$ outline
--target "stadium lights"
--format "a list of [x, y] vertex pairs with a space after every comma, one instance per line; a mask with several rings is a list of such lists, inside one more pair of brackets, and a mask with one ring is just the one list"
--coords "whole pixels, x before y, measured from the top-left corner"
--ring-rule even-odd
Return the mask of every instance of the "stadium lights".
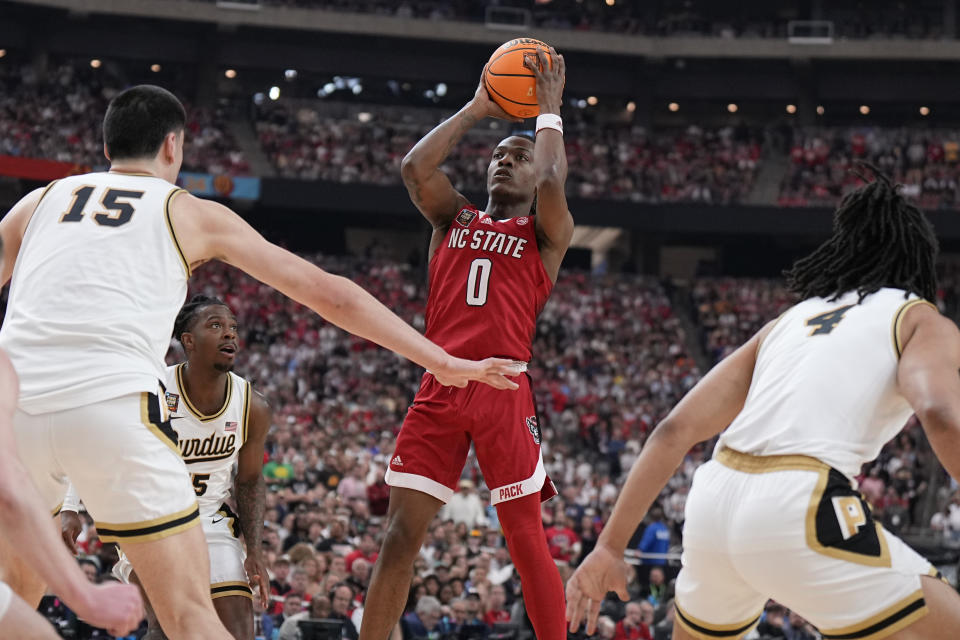
[[859, 108], [859, 112], [863, 115], [868, 115], [870, 112], [870, 107], [866, 105], [861, 105]]
[[90, 66], [95, 69], [96, 69], [100, 68], [102, 64], [101, 60], [97, 59], [92, 59], [90, 62]]
[[919, 111], [922, 116], [926, 116], [930, 114], [930, 110], [929, 108], [925, 106], [921, 106], [919, 110]]
[[362, 84], [358, 83], [353, 85], [351, 89], [354, 95], [358, 95], [363, 91], [363, 87]]
[[732, 113], [736, 113], [738, 110], [738, 105], [734, 103], [727, 104], [727, 108], [728, 112]]
[[786, 107], [786, 112], [791, 115], [796, 113], [797, 109], [796, 105], [792, 104], [788, 104]]
[[296, 79], [298, 72], [294, 69], [286, 69], [284, 72], [284, 76], [287, 81], [291, 81]]
[[819, 115], [824, 115], [825, 111], [824, 107], [822, 105], [818, 105], [816, 108], [816, 113]]
[[631, 113], [635, 111], [636, 109], [636, 103], [633, 101], [629, 101], [626, 106], [626, 110]]
[[436, 91], [436, 95], [442, 97], [446, 95], [448, 88], [446, 84], [441, 82], [437, 84], [435, 91]]
[[364, 123], [370, 122], [372, 119], [372, 114], [369, 112], [359, 112], [357, 115], [359, 122]]
[[150, 70], [155, 73], [161, 71], [161, 65], [156, 63], [151, 65]]
[[269, 89], [268, 96], [271, 100], [277, 100], [280, 96], [280, 88], [277, 86], [273, 86]]
[[598, 98], [595, 96], [589, 96], [587, 99], [587, 104], [591, 106], [594, 106], [598, 104]]
[[237, 71], [234, 69], [227, 69], [224, 74], [226, 78], [230, 79], [234, 79], [237, 75]]
[[672, 112], [675, 112], [679, 111], [679, 104], [675, 102], [670, 102], [668, 105], [668, 110]]

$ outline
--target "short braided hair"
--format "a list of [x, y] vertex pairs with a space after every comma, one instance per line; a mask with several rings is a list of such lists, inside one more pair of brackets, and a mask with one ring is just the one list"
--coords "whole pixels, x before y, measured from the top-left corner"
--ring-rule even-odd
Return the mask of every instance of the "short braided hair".
[[201, 294], [195, 295], [182, 307], [177, 316], [174, 324], [173, 337], [182, 344], [182, 335], [190, 331], [200, 309], [208, 306], [217, 305], [228, 306], [222, 300]]

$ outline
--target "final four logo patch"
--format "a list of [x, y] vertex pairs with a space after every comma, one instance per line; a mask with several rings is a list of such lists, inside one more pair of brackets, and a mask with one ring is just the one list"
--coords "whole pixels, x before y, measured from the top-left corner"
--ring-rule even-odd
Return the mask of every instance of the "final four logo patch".
[[179, 395], [168, 392], [165, 392], [165, 399], [167, 408], [171, 412], [175, 412], [178, 410], [179, 402]]
[[476, 216], [476, 212], [465, 208], [460, 211], [455, 220], [461, 225], [465, 227], [469, 226]]

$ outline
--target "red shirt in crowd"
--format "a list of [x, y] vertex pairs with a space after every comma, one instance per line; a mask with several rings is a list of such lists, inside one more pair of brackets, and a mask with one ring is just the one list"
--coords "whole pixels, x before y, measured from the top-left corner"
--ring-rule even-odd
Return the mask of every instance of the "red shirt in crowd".
[[573, 559], [573, 545], [579, 541], [577, 534], [572, 530], [568, 528], [555, 526], [548, 528], [545, 532], [551, 556], [554, 559], [569, 562]]
[[641, 621], [637, 627], [625, 627], [625, 620], [621, 620], [616, 626], [614, 640], [653, 640], [648, 626]]
[[371, 566], [375, 563], [378, 556], [377, 551], [368, 556], [364, 555], [361, 550], [357, 549], [349, 553], [345, 558], [345, 567], [347, 572], [351, 571], [354, 560], [360, 558], [364, 558], [370, 562]]
[[484, 622], [488, 625], [492, 625], [496, 623], [503, 623], [510, 622], [510, 613], [502, 609], [497, 610], [491, 610], [486, 613], [484, 617]]

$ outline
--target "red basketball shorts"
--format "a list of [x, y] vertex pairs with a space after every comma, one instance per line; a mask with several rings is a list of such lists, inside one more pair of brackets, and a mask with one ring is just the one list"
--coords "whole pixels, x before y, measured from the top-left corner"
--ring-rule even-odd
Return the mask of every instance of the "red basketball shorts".
[[401, 429], [393, 456], [384, 477], [388, 485], [422, 491], [446, 503], [456, 490], [472, 441], [493, 504], [538, 493], [544, 501], [557, 493], [544, 468], [540, 445], [540, 432], [529, 376], [523, 375], [511, 378], [521, 387], [515, 391], [494, 389], [481, 383], [471, 382], [464, 388], [440, 386], [432, 374], [426, 373]]

